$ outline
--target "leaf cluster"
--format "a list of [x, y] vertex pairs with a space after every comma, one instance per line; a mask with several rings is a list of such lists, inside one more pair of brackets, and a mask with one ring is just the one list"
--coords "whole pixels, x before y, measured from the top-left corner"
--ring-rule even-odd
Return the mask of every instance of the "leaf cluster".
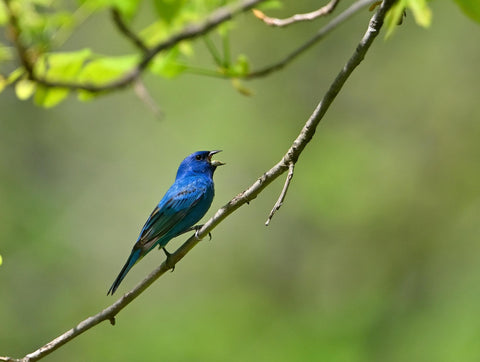
[[[195, 36], [181, 37], [194, 25], [208, 18], [218, 8], [231, 6], [231, 0], [152, 0], [148, 1], [128, 0], [78, 0], [73, 5], [65, 0], [3, 0], [0, 4], [0, 27], [5, 28], [6, 40], [0, 42], [0, 92], [9, 86], [14, 87], [17, 97], [21, 100], [32, 98], [37, 106], [54, 107], [74, 91], [80, 101], [87, 101], [107, 92], [129, 86], [145, 71], [162, 78], [174, 78], [185, 72], [232, 79], [232, 86], [242, 94], [249, 96], [250, 92], [239, 79], [252, 77], [249, 60], [246, 54], [239, 54], [234, 60], [231, 54], [230, 34], [233, 27], [232, 22], [221, 21], [213, 27], [217, 32], [213, 35], [207, 34], [211, 29], [200, 31]], [[122, 35], [132, 43], [133, 49], [120, 56], [97, 53], [88, 48], [66, 51], [62, 49], [73, 33], [89, 18], [104, 12], [110, 12], [112, 21], [105, 26], [116, 27]], [[387, 38], [391, 35], [410, 11], [419, 26], [427, 27], [431, 24], [432, 14], [428, 0], [398, 0], [386, 15]], [[192, 40], [200, 36], [213, 61], [213, 66], [207, 69], [190, 65], [193, 53]], [[480, 1], [454, 0], [466, 15], [480, 23]], [[138, 15], [142, 7], [149, 7], [154, 16], [147, 22]], [[264, 9], [279, 7], [280, 2], [271, 0], [262, 3]], [[371, 11], [382, 2], [378, 1], [372, 5]], [[271, 69], [267, 70], [257, 74], [269, 74]], [[16, 57], [21, 61], [19, 66]]]
[[[194, 71], [198, 70], [187, 64], [194, 52], [190, 40], [180, 40], [166, 50], [153, 54], [155, 46], [178, 34], [190, 25], [205, 18], [214, 10], [222, 6], [228, 5], [228, 1], [214, 0], [154, 0], [148, 3], [135, 0], [79, 0], [74, 9], [68, 9], [66, 1], [40, 0], [8, 0], [0, 4], [0, 26], [6, 29], [7, 39], [12, 45], [0, 42], [0, 67], [8, 69], [7, 73], [0, 73], [0, 91], [10, 85], [14, 86], [17, 97], [22, 101], [33, 97], [35, 104], [45, 107], [53, 107], [66, 98], [74, 89], [79, 100], [86, 101], [117, 87], [110, 85], [116, 81], [144, 69], [154, 75], [165, 78], [173, 78], [189, 70]], [[73, 32], [82, 25], [87, 18], [100, 14], [102, 12], [110, 12], [115, 20], [108, 25], [118, 28], [137, 47], [123, 55], [117, 56], [96, 53], [87, 48], [70, 51], [60, 50]], [[211, 40], [206, 41], [216, 65], [214, 69], [204, 70], [203, 74], [227, 77], [245, 76], [249, 69], [247, 57], [241, 54], [235, 62], [230, 61], [229, 36], [232, 24], [223, 24], [217, 28], [217, 36], [223, 48], [219, 51]], [[138, 21], [140, 6], [149, 6], [154, 13], [154, 19], [150, 23], [138, 25], [138, 30], [132, 30], [134, 22]], [[15, 52], [21, 59], [21, 66], [14, 67]]]

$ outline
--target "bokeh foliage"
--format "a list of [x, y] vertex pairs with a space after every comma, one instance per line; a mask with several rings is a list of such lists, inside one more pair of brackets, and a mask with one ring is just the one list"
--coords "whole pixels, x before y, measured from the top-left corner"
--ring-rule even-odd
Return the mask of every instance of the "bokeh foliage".
[[[4, 0], [0, 4], [0, 27], [5, 26], [7, 37], [14, 46], [9, 46], [0, 41], [0, 64], [13, 62], [15, 52], [22, 59], [20, 67], [14, 67], [6, 73], [0, 73], [0, 93], [5, 87], [14, 85], [17, 97], [22, 101], [32, 97], [37, 105], [49, 108], [58, 104], [70, 94], [71, 90], [75, 90], [80, 100], [90, 100], [103, 93], [106, 89], [89, 90], [71, 86], [71, 84], [98, 87], [107, 87], [110, 92], [109, 84], [129, 75], [157, 45], [177, 34], [189, 24], [204, 18], [221, 5], [226, 6], [230, 1], [220, 0], [201, 0], [189, 1], [155, 0], [150, 3], [151, 16], [132, 28], [144, 3], [137, 0], [80, 0], [74, 3], [58, 0]], [[225, 23], [218, 27], [217, 31], [221, 39], [221, 50], [217, 48], [207, 35], [203, 39], [215, 63], [215, 67], [199, 68], [188, 62], [194, 51], [189, 40], [185, 40], [162, 52], [155, 55], [147, 68], [152, 74], [167, 78], [175, 77], [187, 71], [213, 76], [233, 78], [232, 85], [241, 93], [249, 95], [250, 91], [237, 80], [249, 74], [250, 67], [247, 55], [241, 52], [234, 60], [230, 51], [230, 31], [233, 23]], [[69, 39], [88, 18], [108, 11], [116, 22], [120, 31], [136, 48], [125, 54], [112, 56], [92, 51], [90, 46], [67, 51], [60, 51]], [[426, 27], [430, 26], [432, 14], [426, 0], [399, 0], [386, 17], [387, 36], [392, 34], [405, 15], [405, 10], [411, 10], [417, 24]], [[470, 4], [469, 0], [455, 0], [465, 13], [473, 19], [480, 22], [479, 6]], [[258, 6], [268, 9], [281, 6], [280, 2], [272, 0]]]
[[[263, 224], [282, 186], [281, 180], [214, 230], [212, 242], [205, 240], [188, 257], [118, 316], [116, 327], [102, 324], [46, 358], [51, 361], [246, 361], [476, 361], [479, 355], [480, 251], [480, 167], [480, 113], [478, 103], [479, 26], [465, 18], [452, 2], [432, 2], [433, 22], [428, 30], [416, 27], [410, 13], [389, 41], [378, 40], [341, 94], [299, 162], [285, 203], [267, 229]], [[0, 268], [0, 355], [23, 356], [113, 301], [104, 295], [131, 248], [143, 221], [173, 179], [178, 162], [187, 154], [198, 149], [223, 149], [220, 159], [228, 164], [216, 174], [217, 195], [209, 215], [257, 178], [283, 154], [324, 91], [358, 41], [371, 14], [367, 10], [281, 73], [247, 84], [254, 96], [242, 97], [224, 80], [188, 75], [173, 80], [146, 75], [145, 83], [166, 114], [160, 121], [128, 90], [82, 104], [71, 98], [48, 111], [17, 100], [13, 90], [7, 87], [0, 98], [0, 253], [4, 260]], [[233, 50], [247, 53], [261, 65], [285, 54], [285, 44], [299, 44], [323, 23], [302, 24], [287, 31], [268, 28], [248, 16], [242, 16], [231, 33]], [[128, 46], [109, 23], [108, 13], [89, 19], [70, 40], [72, 52], [86, 48], [120, 57]], [[153, 253], [131, 271], [121, 292], [134, 285], [165, 256]], [[200, 43], [191, 45], [200, 64], [211, 67], [211, 55]], [[143, 7], [138, 17], [148, 19], [153, 8]], [[311, 10], [316, 4], [298, 1], [298, 7]], [[293, 11], [285, 7], [277, 13], [287, 15]]]
[[[163, 41], [178, 33], [190, 23], [203, 19], [214, 10], [230, 2], [222, 0], [170, 1], [158, 0], [149, 3], [150, 17], [143, 16], [140, 25], [134, 26], [135, 21], [139, 17], [140, 5], [146, 5], [138, 0], [81, 0], [73, 5], [63, 1], [41, 0], [9, 0], [0, 4], [0, 25], [7, 28], [7, 37], [15, 46], [7, 46], [0, 41], [0, 61], [12, 63], [15, 51], [21, 43], [21, 56], [27, 64], [31, 64], [33, 78], [28, 71], [29, 66], [24, 64], [17, 68], [10, 69], [8, 74], [0, 76], [0, 91], [10, 85], [14, 85], [17, 97], [22, 100], [32, 97], [37, 105], [49, 108], [58, 104], [68, 96], [71, 90], [68, 86], [47, 87], [41, 82], [37, 83], [33, 77], [54, 83], [87, 85], [101, 87], [128, 74], [142, 61], [142, 57]], [[73, 50], [59, 51], [71, 44], [68, 40], [89, 18], [109, 12], [133, 32], [141, 45], [142, 49], [131, 49], [126, 53], [119, 55], [108, 55], [93, 51], [90, 46]], [[215, 45], [206, 37], [217, 66], [202, 71], [219, 76], [236, 77], [245, 75], [248, 71], [248, 61], [244, 53], [233, 59], [229, 50], [229, 36], [230, 24], [222, 24], [216, 31], [222, 39], [222, 49], [217, 50]], [[187, 70], [196, 70], [185, 63], [193, 52], [190, 42], [185, 40], [156, 55], [150, 63], [147, 70], [153, 74], [166, 78], [175, 77]], [[77, 92], [79, 100], [90, 100], [101, 93], [81, 89]], [[276, 4], [272, 1], [263, 7], [270, 8]]]

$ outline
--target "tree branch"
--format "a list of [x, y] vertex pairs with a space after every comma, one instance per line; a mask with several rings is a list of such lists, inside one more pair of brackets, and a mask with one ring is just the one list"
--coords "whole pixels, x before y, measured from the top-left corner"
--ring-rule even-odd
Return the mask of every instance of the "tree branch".
[[111, 8], [111, 14], [112, 18], [115, 24], [121, 33], [127, 38], [144, 54], [149, 52], [148, 48], [145, 44], [127, 25], [124, 21], [120, 13], [117, 8]]
[[54, 351], [69, 341], [103, 321], [108, 320], [114, 325], [116, 315], [162, 275], [177, 263], [210, 232], [229, 215], [246, 203], [248, 203], [254, 199], [273, 181], [289, 169], [290, 165], [295, 164], [303, 151], [314, 135], [319, 123], [354, 69], [359, 65], [382, 27], [385, 15], [388, 10], [396, 0], [385, 0], [370, 21], [368, 29], [356, 48], [352, 56], [338, 74], [289, 149], [279, 162], [267, 171], [250, 186], [217, 211], [213, 217], [209, 219], [197, 233], [193, 235], [174, 253], [142, 281], [131, 291], [127, 293], [114, 303], [99, 313], [84, 320], [74, 327], [37, 350], [20, 359], [16, 359], [9, 357], [0, 357], [0, 361], [21, 362], [37, 361]]
[[203, 22], [199, 24], [193, 24], [186, 27], [183, 30], [158, 44], [150, 49], [145, 53], [139, 63], [130, 71], [119, 78], [102, 85], [88, 84], [90, 83], [81, 84], [74, 82], [53, 81], [36, 75], [34, 71], [32, 62], [28, 57], [27, 52], [20, 39], [19, 35], [21, 30], [18, 25], [18, 21], [14, 13], [9, 5], [9, 0], [3, 0], [7, 9], [10, 25], [13, 34], [12, 39], [16, 46], [18, 55], [30, 79], [42, 85], [49, 87], [54, 87], [67, 88], [71, 90], [83, 90], [96, 93], [123, 88], [131, 84], [148, 66], [157, 54], [173, 47], [182, 41], [196, 38], [206, 34], [221, 24], [231, 19], [240, 13], [247, 11], [257, 4], [266, 0], [244, 0], [232, 6], [227, 5], [216, 10]]
[[151, 96], [141, 78], [137, 78], [134, 82], [133, 87], [135, 93], [138, 98], [151, 110], [155, 117], [159, 119], [163, 117], [163, 113], [159, 105], [155, 101], [155, 99]]
[[293, 177], [295, 164], [290, 162], [289, 166], [289, 170], [284, 186], [280, 195], [277, 201], [272, 209], [268, 218], [266, 222], [265, 223], [266, 226], [268, 226], [271, 220], [274, 215], [280, 208], [281, 207], [286, 196], [287, 191]]
[[[235, 78], [241, 78], [249, 80], [267, 76], [274, 72], [281, 70], [295, 60], [300, 55], [309, 49], [318, 42], [324, 39], [328, 34], [346, 21], [351, 17], [367, 6], [379, 2], [376, 0], [358, 0], [323, 27], [310, 39], [290, 53], [280, 61], [243, 75], [235, 75]], [[225, 79], [232, 78], [232, 76], [221, 72], [208, 69], [196, 68], [184, 64], [186, 71], [195, 74]], [[221, 61], [214, 60], [219, 66]]]
[[10, 6], [10, 0], [3, 0], [7, 14], [9, 27], [8, 28], [8, 35], [13, 43], [19, 56], [21, 62], [28, 74], [33, 74], [33, 66], [31, 62], [27, 53], [27, 50], [19, 38], [21, 33], [19, 24], [16, 16]]
[[273, 64], [247, 74], [244, 78], [249, 79], [263, 77], [280, 70], [297, 58], [301, 54], [309, 49], [319, 41], [321, 40], [333, 30], [351, 17], [365, 7], [375, 2], [375, 0], [359, 0], [351, 5], [350, 7], [345, 10], [323, 27], [310, 39], [281, 60]]
[[330, 2], [319, 9], [309, 13], [300, 14], [296, 14], [288, 18], [282, 19], [274, 18], [266, 16], [263, 12], [257, 9], [253, 9], [253, 12], [256, 17], [261, 20], [266, 24], [272, 26], [280, 27], [284, 27], [292, 24], [296, 22], [305, 21], [310, 21], [322, 16], [330, 14], [335, 8], [340, 0], [331, 0]]

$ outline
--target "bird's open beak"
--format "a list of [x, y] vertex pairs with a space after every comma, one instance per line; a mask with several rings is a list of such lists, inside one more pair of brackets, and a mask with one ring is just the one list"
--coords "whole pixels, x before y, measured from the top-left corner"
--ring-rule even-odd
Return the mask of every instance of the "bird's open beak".
[[222, 151], [220, 150], [217, 150], [209, 152], [208, 159], [208, 160], [212, 166], [219, 166], [224, 165], [226, 164], [222, 162], [217, 160], [212, 160], [212, 156]]

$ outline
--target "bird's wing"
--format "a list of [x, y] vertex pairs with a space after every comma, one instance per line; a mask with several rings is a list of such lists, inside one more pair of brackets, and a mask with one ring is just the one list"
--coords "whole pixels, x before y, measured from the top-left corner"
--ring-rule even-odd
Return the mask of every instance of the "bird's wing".
[[[205, 187], [197, 185], [189, 185], [186, 187], [182, 187], [181, 189], [173, 188], [167, 192], [165, 196], [151, 214], [143, 228], [137, 242], [137, 246], [145, 250], [149, 250], [157, 241], [168, 233], [184, 219], [201, 200], [205, 193]], [[174, 234], [183, 232], [180, 227]], [[192, 225], [186, 225], [185, 229]]]

